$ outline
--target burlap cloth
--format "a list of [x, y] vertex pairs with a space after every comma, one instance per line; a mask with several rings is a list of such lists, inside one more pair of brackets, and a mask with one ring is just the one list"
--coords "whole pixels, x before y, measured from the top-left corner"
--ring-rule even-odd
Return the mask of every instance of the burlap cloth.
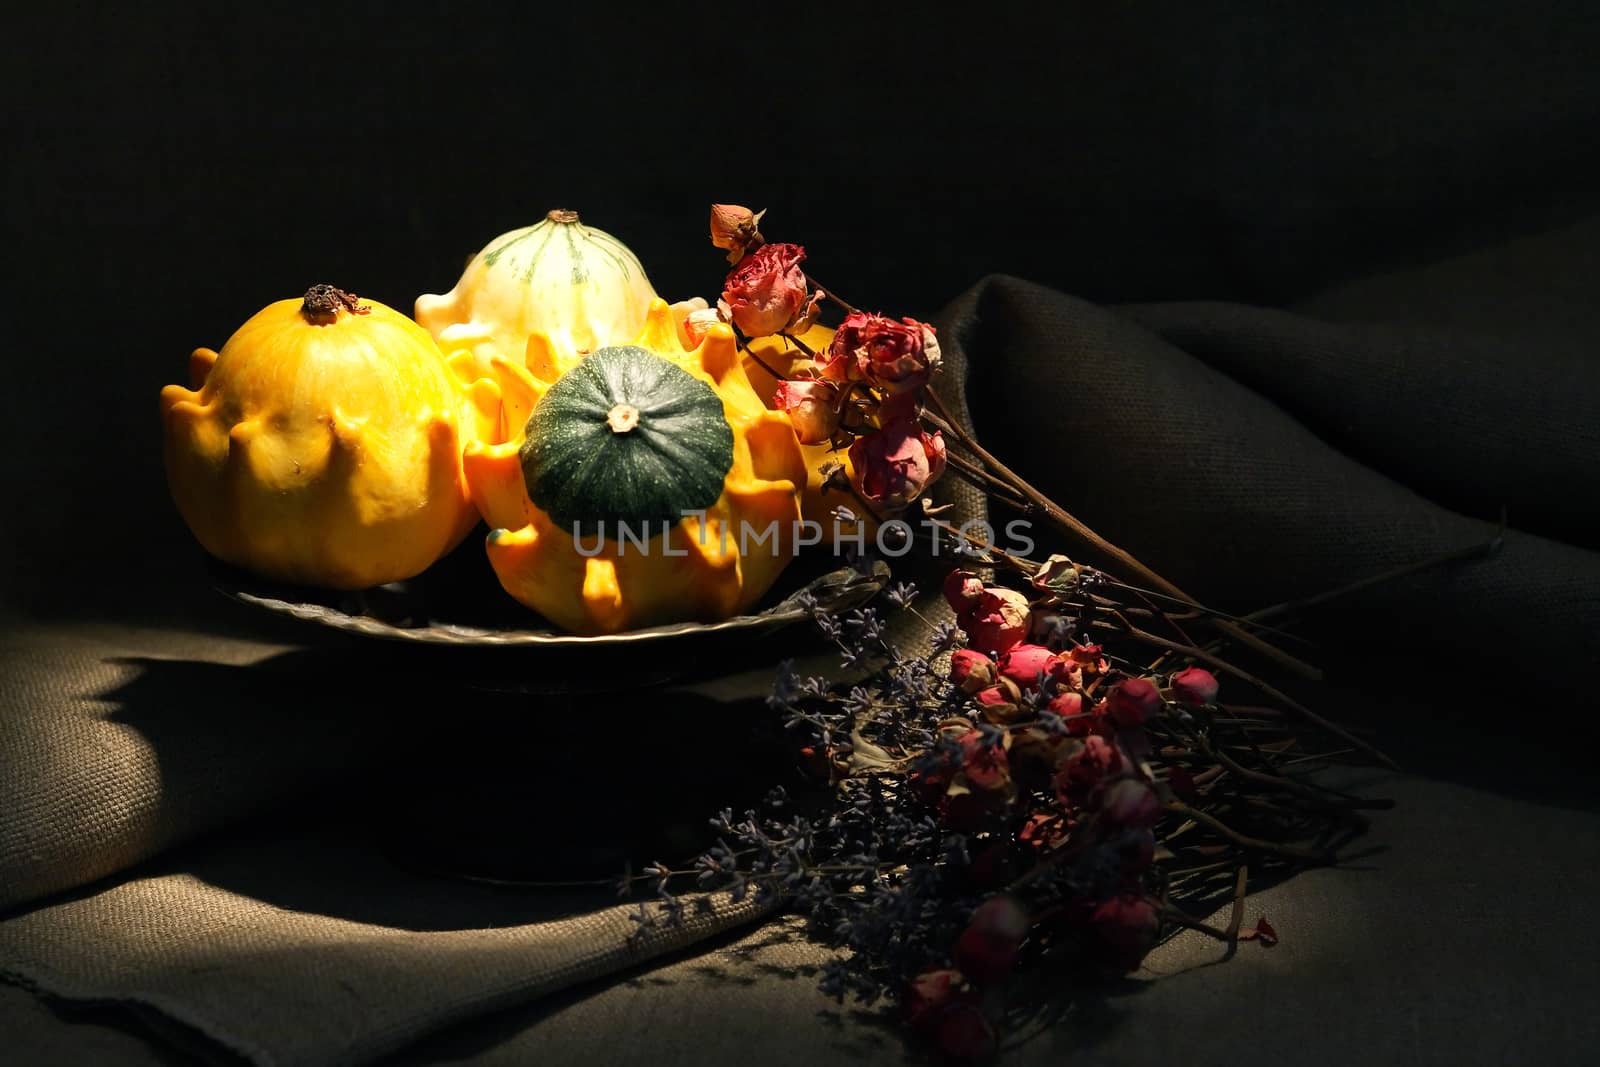
[[[181, 621], [168, 629], [25, 623], [9, 626], [0, 653], [0, 908], [0, 976], [61, 1002], [117, 1005], [204, 1053], [281, 1064], [359, 1063], [379, 1058], [449, 1025], [628, 967], [762, 918], [754, 905], [719, 902], [710, 914], [630, 943], [633, 922], [605, 891], [512, 892], [409, 872], [382, 843], [405, 837], [381, 797], [363, 796], [399, 709], [421, 704], [451, 730], [463, 696], [455, 679], [430, 677], [425, 660], [380, 679], [350, 669], [346, 646], [303, 649], [201, 634]], [[940, 321], [952, 383], [982, 359], [986, 385], [973, 410], [989, 441], [1056, 497], [1083, 503], [1087, 518], [1200, 594], [1246, 608], [1323, 588], [1490, 535], [1497, 506], [1525, 498], [1529, 530], [1513, 529], [1495, 560], [1420, 576], [1359, 598], [1336, 626], [1370, 665], [1402, 641], [1409, 657], [1444, 648], [1460, 664], [1542, 664], [1544, 691], [1570, 703], [1594, 665], [1600, 634], [1600, 568], [1589, 510], [1540, 507], [1550, 485], [1594, 495], [1596, 374], [1562, 361], [1559, 391], [1537, 389], [1510, 371], [1525, 354], [1510, 346], [1462, 363], [1459, 345], [1351, 330], [1215, 306], [1107, 311], [1003, 277], [967, 293]], [[1400, 450], [1400, 464], [1378, 467], [1395, 449], [1385, 412], [1425, 422], [1428, 449]], [[583, 818], [581, 796], [529, 814], [530, 837], [550, 822]], [[770, 676], [755, 663], [741, 680], [703, 691], [706, 702], [730, 701]], [[646, 807], [677, 771], [665, 766], [660, 780], [615, 783]], [[1424, 358], [1456, 369], [1449, 392], [1426, 388], [1442, 374], [1414, 372]], [[1538, 423], [1542, 452], [1521, 454], [1513, 428]], [[1454, 886], [1473, 876], [1460, 849], [1443, 876]], [[558, 753], [560, 761], [605, 760], [600, 749]], [[971, 494], [958, 501], [958, 519], [982, 506]], [[1298, 409], [1296, 382], [1317, 383]]]

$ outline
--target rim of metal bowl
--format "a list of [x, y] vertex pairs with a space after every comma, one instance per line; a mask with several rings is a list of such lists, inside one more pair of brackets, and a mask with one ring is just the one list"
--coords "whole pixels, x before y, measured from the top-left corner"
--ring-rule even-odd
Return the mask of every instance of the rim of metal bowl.
[[604, 635], [576, 635], [549, 628], [521, 630], [494, 629], [434, 621], [422, 626], [401, 626], [369, 615], [353, 614], [334, 606], [251, 590], [249, 576], [228, 569], [213, 573], [213, 586], [232, 599], [260, 609], [342, 631], [380, 639], [413, 644], [483, 647], [591, 648], [629, 645], [729, 632], [759, 633], [810, 618], [811, 609], [802, 600], [808, 593], [818, 607], [832, 612], [858, 606], [875, 596], [888, 581], [888, 568], [878, 560], [871, 575], [849, 566], [822, 574], [775, 604], [757, 613], [735, 616], [712, 623], [680, 622]]

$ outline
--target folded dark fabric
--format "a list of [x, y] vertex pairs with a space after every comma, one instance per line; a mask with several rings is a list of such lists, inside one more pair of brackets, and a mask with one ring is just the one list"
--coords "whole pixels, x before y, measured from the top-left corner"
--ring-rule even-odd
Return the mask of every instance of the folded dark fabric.
[[1400, 673], [1432, 651], [1478, 663], [1516, 663], [1537, 670], [1541, 686], [1571, 696], [1581, 691], [1600, 656], [1600, 559], [1594, 514], [1600, 467], [1593, 412], [1600, 397], [1600, 365], [1551, 349], [1546, 360], [1511, 345], [1467, 344], [1447, 335], [1326, 324], [1272, 310], [1206, 304], [1104, 309], [1014, 278], [996, 276], [964, 295], [946, 312], [944, 338], [965, 353], [972, 369], [968, 400], [985, 445], [1096, 530], [1199, 598], [1225, 610], [1246, 611], [1322, 593], [1404, 565], [1493, 540], [1500, 505], [1508, 506], [1512, 525], [1493, 557], [1435, 569], [1368, 589], [1313, 614], [1316, 637]]

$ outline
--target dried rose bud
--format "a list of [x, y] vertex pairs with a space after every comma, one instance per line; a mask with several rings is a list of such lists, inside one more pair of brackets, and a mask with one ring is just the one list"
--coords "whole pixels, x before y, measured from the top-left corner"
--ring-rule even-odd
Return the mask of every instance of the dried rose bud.
[[1100, 815], [1111, 828], [1141, 830], [1151, 827], [1160, 819], [1163, 810], [1159, 798], [1149, 784], [1136, 778], [1126, 777], [1112, 782], [1103, 792], [1100, 802]]
[[989, 791], [1005, 789], [1010, 780], [1007, 756], [1002, 746], [986, 744], [978, 730], [972, 730], [962, 735], [959, 741], [962, 757], [961, 770], [968, 784], [974, 789]]
[[700, 345], [711, 328], [725, 321], [719, 308], [706, 308], [690, 311], [686, 316], [684, 322], [685, 339], [691, 349]]
[[997, 664], [1001, 675], [1015, 683], [1019, 688], [1025, 691], [1038, 689], [1043, 679], [1059, 682], [1066, 675], [1066, 666], [1055, 653], [1046, 647], [1034, 644], [1018, 644], [1005, 652]]
[[757, 337], [789, 332], [802, 332], [816, 319], [821, 295], [809, 293], [805, 276], [799, 265], [805, 258], [804, 248], [796, 244], [765, 244], [747, 257], [727, 277], [719, 306], [725, 319], [734, 323], [746, 336]]
[[1214, 703], [1219, 691], [1219, 682], [1212, 673], [1199, 667], [1191, 667], [1173, 675], [1169, 682], [1174, 700], [1181, 703], [1197, 705], [1209, 705]]
[[970, 649], [960, 649], [952, 653], [950, 680], [960, 688], [963, 693], [971, 695], [994, 684], [998, 675], [995, 664], [989, 657]]
[[988, 983], [1000, 980], [1013, 970], [1031, 925], [1027, 912], [1015, 898], [1002, 894], [986, 900], [975, 909], [966, 928], [957, 940], [953, 955], [957, 967], [977, 982]]
[[902, 1003], [905, 1019], [909, 1025], [918, 1026], [931, 1021], [941, 1012], [959, 999], [964, 992], [965, 979], [961, 972], [952, 968], [925, 970], [912, 979], [905, 992]]
[[931, 806], [939, 803], [945, 795], [954, 776], [954, 767], [946, 766], [930, 770], [914, 772], [908, 775], [907, 781], [915, 796], [923, 803]]
[[958, 569], [953, 571], [945, 578], [942, 589], [944, 596], [953, 610], [958, 612], [963, 611], [975, 605], [984, 592], [983, 584], [977, 577], [969, 572]]
[[1135, 971], [1159, 934], [1160, 920], [1156, 907], [1147, 897], [1137, 893], [1124, 893], [1103, 902], [1092, 913], [1090, 924], [1100, 941], [1102, 961], [1112, 969], [1124, 973]]
[[927, 434], [918, 422], [901, 420], [886, 425], [878, 431], [857, 438], [849, 448], [853, 485], [866, 501], [891, 510], [899, 510], [921, 495], [942, 474], [946, 460], [945, 446], [940, 433]]
[[833, 383], [817, 380], [788, 380], [779, 384], [773, 398], [776, 409], [788, 412], [800, 444], [817, 444], [829, 441], [837, 430], [840, 416], [839, 390]]
[[1020, 689], [1007, 678], [1000, 678], [997, 683], [976, 693], [976, 700], [982, 709], [983, 716], [986, 721], [997, 724], [1007, 724], [1020, 720], [1026, 712], [1021, 705], [1022, 695]]
[[975, 852], [965, 870], [966, 881], [973, 887], [983, 890], [994, 889], [1010, 884], [1019, 873], [1013, 860], [1010, 845], [1001, 841], [995, 841]]
[[1027, 599], [1021, 593], [1002, 587], [985, 588], [976, 603], [958, 615], [958, 623], [968, 635], [971, 647], [995, 655], [1000, 655], [1020, 643], [1028, 631], [1030, 609]]
[[1127, 767], [1125, 759], [1113, 744], [1097, 734], [1092, 734], [1083, 739], [1082, 746], [1061, 763], [1052, 784], [1061, 804], [1070, 808], [1085, 808], [1106, 780], [1124, 773]]
[[1069, 659], [1080, 667], [1086, 675], [1094, 675], [1103, 674], [1108, 671], [1109, 666], [1103, 655], [1103, 647], [1097, 644], [1071, 647], [1066, 653], [1065, 658]]
[[959, 1001], [941, 1013], [933, 1027], [933, 1037], [942, 1054], [954, 1061], [975, 1061], [987, 1058], [997, 1052], [998, 1042], [995, 1031], [976, 999]]
[[853, 311], [837, 329], [826, 353], [818, 358], [823, 375], [837, 381], [865, 381], [890, 394], [906, 393], [926, 385], [942, 360], [934, 329], [909, 317], [898, 321], [884, 316]]
[[1022, 789], [1030, 791], [1048, 791], [1058, 764], [1078, 741], [1036, 727], [1012, 731], [1007, 751], [1008, 765], [1014, 779]]
[[766, 210], [754, 213], [741, 205], [713, 204], [710, 213], [710, 233], [713, 246], [729, 251], [728, 262], [736, 265], [748, 249], [762, 246], [764, 241], [759, 231], [759, 223]]
[[1118, 684], [1108, 696], [1108, 713], [1116, 724], [1123, 729], [1134, 729], [1142, 726], [1159, 712], [1163, 702], [1159, 689], [1149, 679], [1129, 678]]
[[1154, 860], [1155, 850], [1155, 839], [1153, 831], [1146, 829], [1127, 836], [1118, 848], [1123, 875], [1130, 877], [1139, 874], [1148, 868]]
[[1042, 592], [1060, 594], [1070, 594], [1076, 592], [1081, 577], [1080, 568], [1067, 557], [1059, 554], [1053, 554], [1048, 557], [1031, 578], [1031, 583]]
[[987, 794], [968, 790], [948, 793], [939, 801], [938, 808], [941, 825], [950, 830], [961, 833], [972, 833], [982, 830], [991, 819], [995, 806], [992, 798], [1001, 794]]
[[1084, 737], [1094, 732], [1097, 724], [1091, 710], [1086, 708], [1084, 698], [1079, 692], [1058, 692], [1046, 705], [1049, 710], [1062, 717], [1068, 734], [1074, 737]]

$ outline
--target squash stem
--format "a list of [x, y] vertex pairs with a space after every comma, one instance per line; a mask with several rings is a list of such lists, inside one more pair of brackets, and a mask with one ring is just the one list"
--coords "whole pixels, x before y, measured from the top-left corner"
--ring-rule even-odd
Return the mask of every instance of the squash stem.
[[337, 321], [339, 311], [343, 310], [353, 314], [364, 315], [370, 313], [370, 306], [361, 304], [356, 294], [342, 290], [327, 284], [317, 284], [308, 288], [303, 298], [301, 312], [309, 323], [322, 326], [330, 325]]

